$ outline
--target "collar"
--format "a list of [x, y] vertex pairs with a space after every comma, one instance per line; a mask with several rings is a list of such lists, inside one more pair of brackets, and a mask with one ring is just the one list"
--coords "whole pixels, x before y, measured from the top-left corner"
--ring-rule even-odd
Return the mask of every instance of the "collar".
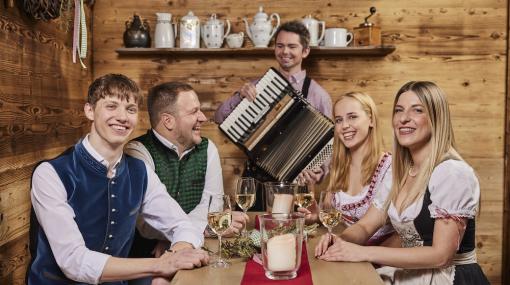
[[113, 176], [115, 176], [115, 173], [119, 165], [122, 158], [122, 154], [115, 163], [111, 170], [109, 166], [110, 164], [105, 158], [100, 155], [97, 151], [91, 144], [89, 140], [89, 134], [87, 134], [83, 140], [82, 143], [86, 151], [96, 160], [107, 168], [108, 170], [112, 171]]
[[[152, 131], [158, 140], [166, 147], [172, 150], [177, 154], [179, 154], [178, 147], [170, 141], [160, 134], [154, 129], [152, 129]], [[195, 146], [194, 146], [189, 149], [185, 150], [179, 157], [179, 159], [182, 159], [184, 156], [195, 148]]]
[[292, 83], [294, 83], [294, 84], [303, 82], [306, 76], [306, 70], [302, 70], [289, 76], [288, 80]]

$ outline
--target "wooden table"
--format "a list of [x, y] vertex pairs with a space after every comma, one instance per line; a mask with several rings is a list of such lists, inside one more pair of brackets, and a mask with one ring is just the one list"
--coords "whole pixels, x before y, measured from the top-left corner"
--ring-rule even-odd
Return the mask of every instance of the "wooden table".
[[[344, 285], [365, 284], [383, 284], [381, 279], [371, 264], [367, 262], [358, 263], [342, 262], [327, 262], [314, 258], [314, 249], [321, 235], [326, 232], [326, 228], [320, 227], [315, 238], [309, 238], [307, 244], [307, 252], [314, 285], [329, 284], [340, 284]], [[197, 285], [201, 284], [208, 285], [240, 284], [243, 276], [246, 263], [245, 259], [230, 259], [231, 265], [228, 269], [216, 269], [209, 266], [192, 270], [182, 270], [177, 273], [172, 281], [171, 285], [188, 285], [190, 284]], [[206, 238], [206, 246], [217, 251], [218, 243], [217, 239]], [[338, 233], [344, 229], [339, 226], [336, 231]], [[253, 219], [254, 214], [250, 213], [251, 222]]]

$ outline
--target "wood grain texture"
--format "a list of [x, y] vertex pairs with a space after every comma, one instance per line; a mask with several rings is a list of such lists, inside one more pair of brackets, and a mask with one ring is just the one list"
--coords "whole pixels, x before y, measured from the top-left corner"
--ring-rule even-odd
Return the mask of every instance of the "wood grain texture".
[[[215, 13], [222, 19], [230, 19], [234, 32], [244, 31], [243, 17], [248, 17], [250, 23], [259, 5], [263, 5], [266, 13], [279, 13], [283, 21], [302, 18], [309, 14], [320, 20], [326, 20], [326, 27], [344, 27], [351, 29], [361, 23], [371, 5], [376, 5], [378, 12], [372, 19], [382, 30], [383, 44], [396, 45], [396, 51], [385, 57], [372, 57], [314, 56], [305, 62], [308, 73], [328, 91], [334, 100], [342, 93], [356, 90], [369, 93], [376, 101], [381, 116], [386, 149], [391, 149], [392, 140], [390, 120], [393, 97], [399, 87], [409, 80], [428, 80], [437, 82], [448, 94], [459, 151], [479, 174], [482, 191], [482, 211], [477, 223], [478, 260], [494, 285], [501, 282], [502, 247], [503, 181], [504, 163], [506, 74], [508, 33], [507, 27], [508, 1], [456, 0], [406, 1], [398, 0], [377, 2], [369, 1], [300, 1], [297, 7], [294, 1], [237, 1], [227, 0], [197, 1], [168, 1], [148, 0], [141, 5], [135, 0], [118, 1], [109, 0], [96, 3], [94, 14], [94, 76], [120, 70], [138, 82], [145, 94], [152, 85], [166, 81], [178, 80], [191, 84], [198, 92], [204, 112], [211, 119], [218, 106], [246, 81], [256, 78], [276, 64], [271, 55], [262, 56], [238, 55], [230, 57], [197, 54], [192, 57], [172, 55], [119, 56], [114, 50], [122, 47], [122, 34], [125, 22], [136, 13], [147, 19], [155, 27], [155, 12], [166, 11], [178, 19], [191, 10], [204, 21], [210, 13]], [[211, 121], [202, 128], [204, 135], [212, 139], [218, 146], [222, 160], [226, 192], [231, 192], [235, 178], [242, 172], [244, 154], [222, 134]], [[145, 114], [139, 126], [140, 132], [149, 127]], [[244, 47], [252, 47], [249, 40], [245, 39]]]
[[[72, 64], [72, 34], [60, 28], [60, 19], [47, 22], [37, 22], [29, 19], [15, 7], [4, 10], [4, 1], [0, 1], [0, 167], [0, 284], [25, 284], [25, 273], [29, 260], [28, 243], [29, 216], [31, 207], [30, 196], [30, 180], [33, 169], [37, 162], [54, 157], [73, 144], [88, 131], [89, 124], [83, 114], [83, 106], [86, 92], [91, 80], [91, 57], [84, 62], [90, 69], [82, 70], [80, 64]], [[86, 10], [88, 15], [90, 21], [90, 11]]]
[[[503, 216], [503, 234], [502, 251], [503, 255], [502, 262], [502, 280], [503, 284], [510, 284], [510, 142], [510, 96], [508, 95], [510, 91], [510, 60], [507, 59], [506, 71], [506, 99], [505, 106], [506, 104], [505, 113], [505, 141], [506, 141], [504, 149], [505, 153], [504, 168]], [[508, 32], [510, 35], [510, 16], [507, 18]], [[510, 52], [510, 46], [507, 45], [507, 56]], [[510, 15], [510, 5], [507, 9], [507, 13]]]
[[28, 235], [24, 235], [24, 236], [11, 241], [0, 248], [0, 284], [11, 285], [21, 285], [25, 284], [25, 274], [27, 266], [29, 262], [29, 242]]

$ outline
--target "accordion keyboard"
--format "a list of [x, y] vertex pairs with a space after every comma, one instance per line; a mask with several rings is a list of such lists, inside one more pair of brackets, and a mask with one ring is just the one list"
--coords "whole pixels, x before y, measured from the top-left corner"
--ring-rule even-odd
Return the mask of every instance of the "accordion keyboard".
[[245, 98], [241, 102], [234, 110], [224, 121], [219, 127], [236, 143], [244, 143], [248, 138], [248, 137], [264, 116], [270, 110], [272, 105], [279, 101], [293, 88], [284, 80], [271, 68], [266, 73], [255, 85], [257, 91], [257, 95], [254, 101], [252, 102]]
[[234, 142], [243, 148], [250, 159], [259, 168], [278, 181], [295, 181], [296, 177], [305, 169], [313, 169], [322, 165], [331, 156], [334, 132], [334, 125], [332, 121], [317, 110], [304, 99], [299, 92], [294, 90], [288, 81], [272, 68], [256, 83], [257, 94], [256, 99], [252, 102], [244, 98], [220, 126], [221, 130]]

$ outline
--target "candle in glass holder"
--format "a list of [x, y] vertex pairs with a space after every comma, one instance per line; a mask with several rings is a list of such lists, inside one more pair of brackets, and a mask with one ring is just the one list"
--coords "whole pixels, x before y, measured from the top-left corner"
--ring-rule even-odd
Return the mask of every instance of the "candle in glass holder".
[[294, 196], [289, 194], [274, 194], [274, 199], [271, 213], [272, 212], [273, 214], [277, 213], [286, 214], [290, 214], [292, 209]]
[[268, 269], [272, 271], [285, 271], [294, 270], [296, 266], [296, 238], [294, 234], [288, 233], [290, 234], [278, 235], [271, 238], [267, 241], [267, 251]]

